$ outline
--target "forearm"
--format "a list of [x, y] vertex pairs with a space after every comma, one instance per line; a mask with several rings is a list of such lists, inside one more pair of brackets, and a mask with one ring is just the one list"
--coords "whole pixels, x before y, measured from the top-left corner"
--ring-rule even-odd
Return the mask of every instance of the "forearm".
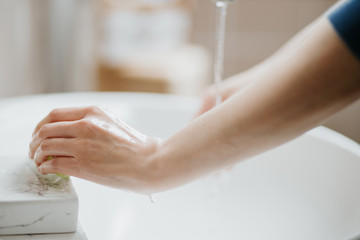
[[223, 104], [203, 115], [177, 134], [165, 141], [153, 157], [159, 178], [165, 184], [160, 187], [165, 188], [173, 187], [210, 172], [231, 165], [281, 144], [296, 137], [319, 124], [333, 114], [357, 99], [360, 94], [360, 64], [336, 35], [329, 23], [323, 18], [313, 30], [314, 34], [309, 35], [307, 41], [301, 42], [295, 50], [284, 53], [268, 67], [254, 78], [252, 82]]

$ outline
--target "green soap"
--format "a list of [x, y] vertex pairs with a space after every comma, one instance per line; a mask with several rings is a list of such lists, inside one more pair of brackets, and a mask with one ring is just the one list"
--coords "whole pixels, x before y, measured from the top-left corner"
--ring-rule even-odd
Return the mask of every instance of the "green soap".
[[[58, 173], [56, 173], [56, 175], [65, 179], [69, 179], [69, 176], [64, 174]], [[50, 160], [54, 158], [52, 156], [48, 156], [46, 160]]]
[[69, 179], [69, 176], [64, 174], [58, 173], [56, 173], [56, 175], [65, 179]]

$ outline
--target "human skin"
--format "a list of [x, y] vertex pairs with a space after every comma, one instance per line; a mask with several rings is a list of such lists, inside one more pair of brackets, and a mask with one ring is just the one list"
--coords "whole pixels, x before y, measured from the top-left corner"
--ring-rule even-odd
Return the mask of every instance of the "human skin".
[[[142, 193], [152, 193], [162, 191], [182, 185], [211, 172], [231, 166], [260, 153], [284, 143], [319, 125], [332, 115], [360, 98], [360, 63], [339, 38], [328, 21], [323, 17], [304, 33], [306, 37], [299, 41], [295, 39], [264, 62], [250, 70], [233, 78], [229, 84], [225, 84], [223, 94], [227, 94], [223, 103], [215, 108], [210, 104], [199, 111], [200, 116], [193, 120], [188, 126], [169, 138], [164, 140], [142, 135], [112, 115], [97, 107], [62, 109], [54, 110], [36, 126], [30, 148], [30, 157], [33, 158], [42, 173], [61, 173], [82, 178], [102, 184]], [[47, 156], [53, 156], [53, 159], [46, 161]]]

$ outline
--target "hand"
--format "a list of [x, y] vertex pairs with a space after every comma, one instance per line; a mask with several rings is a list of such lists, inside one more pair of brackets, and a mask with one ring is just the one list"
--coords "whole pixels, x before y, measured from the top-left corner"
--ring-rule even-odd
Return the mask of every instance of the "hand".
[[[220, 90], [222, 98], [222, 102], [223, 102], [229, 98], [234, 94], [247, 85], [251, 80], [251, 76], [249, 73], [245, 72], [244, 73], [234, 76], [222, 82], [220, 86]], [[203, 97], [201, 106], [199, 110], [195, 116], [197, 117], [212, 109], [215, 106], [216, 102], [216, 98], [217, 90], [215, 85], [211, 85], [206, 89], [204, 94]]]
[[97, 107], [88, 107], [86, 108], [77, 108], [55, 109], [39, 123], [34, 132], [30, 147], [29, 156], [33, 158], [40, 172], [44, 174], [51, 173], [59, 173], [74, 176], [107, 185], [144, 193], [149, 193], [153, 190], [156, 179], [155, 171], [152, 169], [153, 163], [150, 159], [151, 155], [155, 152], [161, 144], [161, 140], [143, 135], [119, 120], [112, 114], [104, 110]]

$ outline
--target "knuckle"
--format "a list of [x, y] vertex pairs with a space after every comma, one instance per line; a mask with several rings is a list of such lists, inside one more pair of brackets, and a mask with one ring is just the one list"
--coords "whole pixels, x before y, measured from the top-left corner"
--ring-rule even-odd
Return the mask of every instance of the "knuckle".
[[98, 106], [94, 105], [93, 105], [91, 106], [90, 106], [85, 109], [88, 114], [95, 114], [100, 112], [101, 110]]
[[94, 129], [94, 124], [91, 120], [85, 119], [81, 119], [83, 120], [79, 120], [77, 124], [78, 124], [78, 126], [81, 130], [86, 131], [86, 132]]
[[87, 128], [87, 127], [91, 127], [93, 124], [90, 120], [86, 119], [83, 119], [79, 121], [80, 126]]
[[42, 142], [39, 147], [42, 152], [49, 150], [51, 146], [50, 140], [46, 139], [43, 141]]
[[38, 136], [41, 138], [45, 138], [47, 136], [47, 132], [49, 128], [49, 124], [45, 124], [39, 129], [38, 134]]
[[50, 121], [52, 121], [56, 119], [57, 119], [57, 118], [59, 115], [60, 109], [52, 109], [54, 110], [50, 111], [49, 116]]

